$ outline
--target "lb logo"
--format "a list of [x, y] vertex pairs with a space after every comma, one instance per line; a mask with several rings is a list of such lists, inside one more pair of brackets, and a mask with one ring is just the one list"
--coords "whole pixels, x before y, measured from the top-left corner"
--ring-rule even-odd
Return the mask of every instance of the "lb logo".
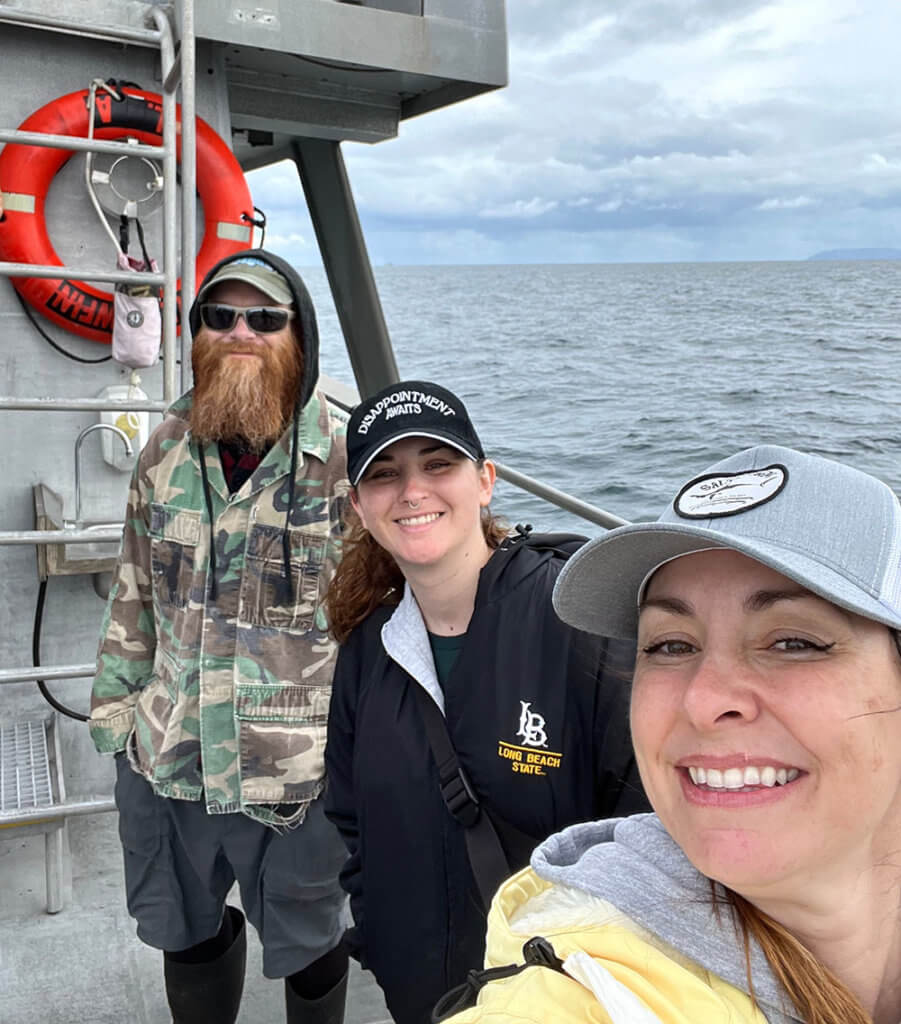
[[132, 310], [127, 313], [126, 320], [129, 327], [134, 328], [138, 328], [142, 326], [144, 322], [144, 314], [138, 310]]
[[521, 707], [521, 714], [519, 722], [519, 729], [515, 735], [522, 738], [523, 745], [535, 747], [547, 747], [548, 740], [545, 727], [546, 723], [544, 717], [537, 713], [530, 710], [531, 702], [520, 701]]
[[520, 700], [519, 728], [515, 736], [521, 740], [521, 745], [498, 739], [497, 756], [509, 764], [511, 770], [515, 775], [548, 776], [561, 767], [563, 756], [562, 751], [552, 751], [548, 749], [548, 735], [544, 716], [533, 710], [530, 702]]

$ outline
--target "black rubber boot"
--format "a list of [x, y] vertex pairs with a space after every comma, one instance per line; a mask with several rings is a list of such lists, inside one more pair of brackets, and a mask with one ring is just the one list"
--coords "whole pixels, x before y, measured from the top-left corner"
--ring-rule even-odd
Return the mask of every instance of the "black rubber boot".
[[236, 908], [228, 906], [225, 912], [231, 916], [231, 924], [234, 937], [228, 949], [213, 960], [199, 963], [185, 963], [174, 960], [164, 953], [164, 972], [167, 996], [174, 1024], [234, 1024], [237, 1017], [243, 990], [246, 955], [246, 932], [244, 915]]
[[326, 993], [317, 999], [305, 999], [298, 995], [293, 989], [287, 979], [285, 980], [286, 1014], [287, 1024], [343, 1024], [344, 1018], [348, 974], [345, 970], [344, 976]]

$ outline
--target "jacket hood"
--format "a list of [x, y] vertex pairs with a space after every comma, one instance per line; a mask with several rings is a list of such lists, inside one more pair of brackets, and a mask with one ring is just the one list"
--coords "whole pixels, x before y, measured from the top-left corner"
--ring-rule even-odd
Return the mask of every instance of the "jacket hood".
[[[636, 923], [691, 960], [745, 993], [749, 993], [744, 947], [726, 904], [714, 911], [710, 881], [696, 870], [653, 813], [624, 818], [575, 825], [549, 838], [532, 853], [531, 867], [540, 878], [607, 901]], [[796, 1020], [790, 1000], [775, 977], [759, 947], [751, 941], [751, 971], [755, 998], [770, 1021], [780, 1024]]]
[[480, 571], [477, 602], [500, 600], [508, 593], [561, 554], [570, 555], [587, 541], [585, 537], [573, 534], [531, 534], [529, 528], [516, 527], [517, 532], [504, 540]]
[[[502, 601], [508, 594], [530, 577], [541, 571], [562, 551], [569, 553], [586, 541], [584, 537], [567, 534], [543, 534], [531, 535], [518, 527], [518, 532], [504, 540], [481, 569], [475, 602], [477, 608]], [[423, 687], [444, 714], [445, 710], [444, 692], [438, 680], [426, 625], [409, 583], [405, 583], [402, 599], [393, 610], [384, 606], [372, 614], [380, 616], [382, 643], [389, 656]]]
[[[294, 304], [297, 315], [303, 358], [303, 370], [297, 402], [298, 410], [307, 404], [315, 389], [319, 374], [319, 346], [318, 327], [312, 300], [302, 279], [295, 269], [283, 259], [263, 249], [250, 249], [237, 252], [221, 260], [211, 268], [197, 289], [198, 295], [207, 282], [224, 266], [241, 259], [256, 259], [266, 263], [286, 279], [294, 296]], [[201, 327], [199, 305], [196, 297], [189, 312], [189, 322], [192, 334], [196, 334]]]

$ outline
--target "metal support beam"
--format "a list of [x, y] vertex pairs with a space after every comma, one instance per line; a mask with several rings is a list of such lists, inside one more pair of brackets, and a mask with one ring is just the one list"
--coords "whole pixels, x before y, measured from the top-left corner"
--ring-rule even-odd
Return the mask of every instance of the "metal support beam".
[[292, 147], [294, 160], [302, 183], [360, 395], [364, 397], [398, 380], [399, 375], [395, 359], [339, 144], [331, 141], [304, 138], [296, 140]]

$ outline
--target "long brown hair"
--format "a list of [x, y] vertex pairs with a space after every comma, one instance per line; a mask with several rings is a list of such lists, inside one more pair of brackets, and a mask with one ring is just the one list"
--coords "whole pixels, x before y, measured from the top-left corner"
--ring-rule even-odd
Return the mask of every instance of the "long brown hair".
[[[391, 555], [375, 541], [363, 525], [353, 508], [348, 504], [347, 524], [343, 540], [343, 554], [327, 592], [325, 601], [331, 634], [338, 643], [344, 643], [355, 627], [361, 623], [380, 605], [399, 605], [404, 589], [404, 576]], [[482, 528], [488, 547], [495, 550], [510, 531], [505, 521], [483, 508], [481, 519]]]
[[801, 1019], [807, 1024], [872, 1024], [872, 1019], [848, 988], [784, 927], [740, 895], [726, 888], [724, 897], [715, 883], [711, 882], [715, 904], [719, 905], [724, 899], [730, 908], [743, 941], [749, 990], [753, 999], [754, 992], [751, 974], [751, 942], [756, 941], [767, 960], [775, 976], [790, 997]]

